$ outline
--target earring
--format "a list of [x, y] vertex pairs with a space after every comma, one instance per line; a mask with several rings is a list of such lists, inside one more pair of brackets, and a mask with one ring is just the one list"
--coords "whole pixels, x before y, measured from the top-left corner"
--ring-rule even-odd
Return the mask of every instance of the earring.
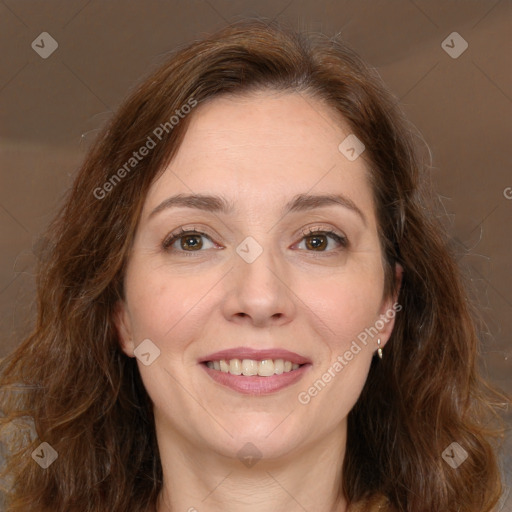
[[380, 359], [384, 358], [383, 357], [383, 354], [381, 346], [381, 342], [380, 337], [377, 341], [378, 347], [377, 352]]

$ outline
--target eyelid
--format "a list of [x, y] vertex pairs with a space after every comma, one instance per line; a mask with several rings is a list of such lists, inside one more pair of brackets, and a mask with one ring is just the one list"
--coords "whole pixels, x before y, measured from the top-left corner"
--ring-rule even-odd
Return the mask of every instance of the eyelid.
[[[186, 235], [199, 235], [204, 237], [208, 239], [213, 243], [215, 243], [212, 236], [207, 233], [205, 229], [204, 229], [195, 225], [193, 226], [181, 226], [167, 235], [164, 239], [161, 244], [164, 249], [168, 249], [171, 245], [182, 237]], [[192, 251], [179, 251], [182, 252], [194, 252]]]
[[309, 227], [301, 229], [300, 234], [303, 236], [309, 236], [313, 234], [319, 233], [324, 234], [334, 234], [340, 238], [347, 239], [346, 235], [342, 232], [332, 227], [328, 226], [323, 226], [319, 225], [317, 226]]
[[[341, 245], [343, 249], [349, 248], [350, 244], [347, 236], [342, 232], [332, 227], [328, 226], [314, 226], [312, 227], [302, 228], [299, 234], [303, 237], [297, 242], [293, 244], [296, 245], [302, 242], [304, 238], [317, 234], [333, 238]], [[315, 254], [327, 254], [335, 252], [340, 249], [340, 248], [329, 251], [306, 251]]]

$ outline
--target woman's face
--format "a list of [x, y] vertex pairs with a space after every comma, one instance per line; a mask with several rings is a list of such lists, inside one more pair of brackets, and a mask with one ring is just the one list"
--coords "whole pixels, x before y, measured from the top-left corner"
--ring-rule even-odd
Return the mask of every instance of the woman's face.
[[[264, 457], [282, 457], [334, 437], [343, 441], [346, 418], [363, 388], [378, 339], [384, 347], [393, 327], [393, 298], [383, 299], [384, 275], [372, 194], [366, 174], [364, 151], [357, 159], [342, 143], [352, 132], [334, 112], [314, 98], [294, 93], [259, 92], [241, 97], [219, 97], [196, 108], [180, 150], [163, 174], [153, 184], [146, 198], [125, 277], [125, 298], [115, 318], [124, 352], [136, 358], [145, 387], [153, 402], [159, 443], [170, 441], [233, 457], [244, 453], [250, 441]], [[373, 336], [377, 325], [381, 334]]]

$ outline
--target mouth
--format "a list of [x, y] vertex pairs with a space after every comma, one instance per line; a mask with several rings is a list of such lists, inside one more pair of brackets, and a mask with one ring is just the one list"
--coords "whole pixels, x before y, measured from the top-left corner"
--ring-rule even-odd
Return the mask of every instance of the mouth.
[[269, 377], [298, 370], [302, 365], [287, 360], [279, 359], [265, 359], [260, 361], [253, 359], [241, 359], [235, 358], [228, 360], [224, 359], [212, 361], [208, 361], [205, 363], [208, 368], [233, 375]]
[[312, 366], [310, 361], [300, 355], [284, 350], [257, 350], [240, 348], [222, 351], [208, 356], [199, 362], [207, 373], [213, 380], [222, 385], [244, 394], [256, 395], [274, 393], [295, 383], [303, 377], [306, 371]]

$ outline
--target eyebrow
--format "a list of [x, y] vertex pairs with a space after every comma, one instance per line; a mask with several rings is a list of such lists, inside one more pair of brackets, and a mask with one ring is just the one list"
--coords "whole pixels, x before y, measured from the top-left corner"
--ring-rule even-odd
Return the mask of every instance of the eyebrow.
[[[231, 214], [234, 210], [234, 205], [222, 196], [202, 194], [179, 194], [166, 199], [162, 202], [150, 213], [149, 218], [153, 217], [157, 214], [167, 209], [175, 207], [183, 207], [192, 208], [215, 213]], [[294, 212], [305, 211], [328, 206], [337, 205], [347, 208], [358, 215], [366, 227], [367, 221], [363, 213], [351, 199], [341, 194], [323, 194], [319, 195], [303, 194], [299, 194], [290, 200], [283, 208], [283, 214]]]

